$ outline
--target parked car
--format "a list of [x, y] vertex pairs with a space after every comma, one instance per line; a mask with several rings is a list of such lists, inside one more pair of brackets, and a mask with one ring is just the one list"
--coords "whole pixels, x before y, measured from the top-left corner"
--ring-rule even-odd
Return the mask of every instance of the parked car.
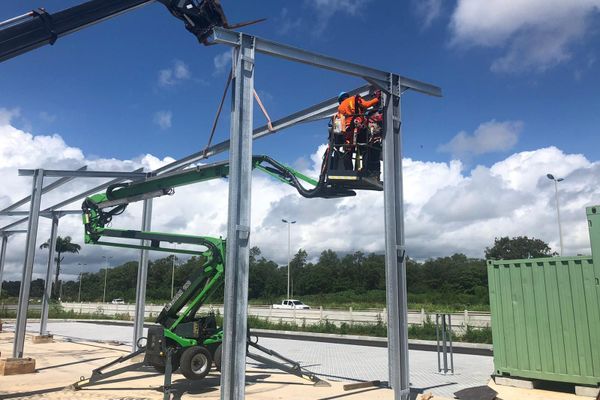
[[281, 304], [273, 304], [273, 308], [276, 309], [286, 309], [307, 310], [311, 308], [307, 305], [298, 300], [293, 299], [289, 299], [287, 300], [282, 300]]
[[111, 303], [113, 304], [124, 305], [125, 303], [125, 301], [123, 299], [119, 298], [115, 299], [113, 299]]

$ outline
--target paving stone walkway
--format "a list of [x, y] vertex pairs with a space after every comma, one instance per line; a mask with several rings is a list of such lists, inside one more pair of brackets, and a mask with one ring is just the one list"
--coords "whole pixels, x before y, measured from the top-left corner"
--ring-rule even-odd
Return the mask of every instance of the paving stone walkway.
[[[259, 344], [272, 349], [292, 359], [299, 361], [301, 365], [329, 380], [350, 381], [368, 381], [373, 380], [388, 381], [387, 371], [388, 365], [386, 348], [331, 343], [309, 342], [269, 338], [260, 338]], [[453, 398], [453, 393], [465, 388], [487, 384], [493, 369], [493, 357], [459, 354], [454, 355], [455, 375], [445, 375], [437, 373], [437, 354], [434, 352], [411, 350], [409, 354], [411, 385], [416, 392], [431, 392], [435, 395]], [[49, 322], [48, 330], [55, 335], [90, 340], [115, 340], [131, 345], [132, 328], [128, 326], [112, 326], [87, 323], [65, 322]], [[29, 323], [27, 331], [36, 332], [39, 328], [38, 323]], [[7, 331], [13, 329], [12, 324], [6, 324]]]

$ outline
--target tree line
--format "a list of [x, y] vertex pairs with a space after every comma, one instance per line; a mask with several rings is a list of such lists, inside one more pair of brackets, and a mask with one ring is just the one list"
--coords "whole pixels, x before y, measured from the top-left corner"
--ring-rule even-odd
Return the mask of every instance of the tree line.
[[[385, 275], [384, 256], [380, 254], [356, 252], [349, 254], [339, 254], [331, 250], [324, 250], [314, 262], [310, 262], [308, 253], [301, 249], [294, 256], [290, 263], [291, 277], [291, 290], [295, 298], [307, 298], [318, 300], [320, 296], [335, 294], [340, 303], [364, 302], [385, 304]], [[409, 302], [414, 303], [468, 307], [489, 304], [486, 263], [483, 258], [471, 258], [459, 253], [450, 256], [434, 258], [420, 262], [410, 259], [406, 259], [406, 270]], [[122, 298], [129, 302], [134, 302], [138, 262], [132, 261], [110, 269], [83, 273], [80, 280], [60, 282], [58, 293], [62, 301], [78, 301], [81, 282], [81, 301], [110, 301], [115, 298]], [[175, 292], [193, 272], [201, 268], [202, 259], [194, 256], [185, 260], [170, 255], [150, 262], [147, 283], [147, 302], [166, 303], [171, 297], [171, 280], [173, 276]], [[250, 256], [249, 299], [265, 303], [278, 302], [287, 296], [287, 267], [281, 267], [273, 261], [263, 256], [259, 248], [253, 247]], [[516, 238], [497, 238], [492, 246], [485, 250], [485, 258], [525, 258], [549, 256], [553, 254], [548, 246], [542, 240], [520, 237]], [[19, 281], [3, 282], [2, 297], [18, 297]], [[38, 298], [42, 296], [44, 283], [42, 279], [32, 281], [31, 297]], [[216, 304], [222, 302], [222, 289], [213, 300]], [[106, 297], [104, 294], [106, 278]]]

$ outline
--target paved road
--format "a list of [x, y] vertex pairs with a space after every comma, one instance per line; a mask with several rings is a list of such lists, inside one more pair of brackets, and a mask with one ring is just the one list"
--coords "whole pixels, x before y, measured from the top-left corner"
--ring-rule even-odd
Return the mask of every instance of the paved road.
[[[327, 379], [346, 381], [378, 380], [387, 381], [387, 349], [363, 346], [266, 338], [261, 338], [259, 343], [300, 362], [305, 367]], [[453, 398], [453, 393], [461, 389], [486, 384], [493, 369], [493, 357], [455, 354], [455, 375], [437, 374], [437, 356], [435, 352], [411, 350], [409, 354], [410, 360], [411, 384], [414, 388], [440, 396]], [[115, 340], [131, 344], [132, 328], [127, 326], [111, 326], [83, 323], [49, 322], [48, 327], [53, 334], [76, 338], [92, 340]], [[29, 323], [28, 329], [35, 333], [39, 327], [37, 323]], [[7, 330], [12, 330], [12, 325], [6, 325]]]
[[[275, 322], [281, 321], [292, 323], [309, 325], [327, 321], [339, 326], [343, 323], [369, 323], [374, 324], [380, 321], [385, 321], [387, 317], [385, 309], [357, 310], [347, 309], [323, 309], [318, 307], [308, 310], [290, 310], [274, 309], [268, 306], [249, 306], [248, 315]], [[135, 304], [116, 305], [107, 303], [62, 303], [63, 309], [83, 313], [96, 313], [113, 316], [117, 314], [133, 316], [135, 312]], [[460, 332], [468, 325], [472, 327], [481, 327], [490, 326], [490, 313], [466, 311], [452, 314], [452, 326], [455, 331]], [[428, 318], [435, 322], [435, 314], [429, 315], [422, 311], [409, 311], [408, 318], [408, 324], [421, 324]], [[156, 317], [164, 306], [160, 305], [145, 304], [145, 317], [150, 318]], [[223, 315], [223, 305], [218, 305], [201, 307], [201, 312], [207, 312], [212, 309], [219, 312]], [[41, 305], [30, 305], [30, 309], [40, 310]], [[8, 309], [15, 309], [17, 305], [4, 305]]]

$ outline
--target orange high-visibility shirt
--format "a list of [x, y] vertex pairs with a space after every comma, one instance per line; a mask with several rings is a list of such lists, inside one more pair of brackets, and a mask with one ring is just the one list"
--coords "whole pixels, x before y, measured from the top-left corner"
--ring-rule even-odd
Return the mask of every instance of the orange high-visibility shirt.
[[358, 97], [358, 109], [357, 109], [355, 100], [358, 96], [352, 96], [342, 101], [338, 108], [338, 113], [344, 116], [345, 128], [347, 130], [352, 121], [355, 114], [362, 114], [368, 108], [378, 104], [380, 99], [374, 98], [370, 100], [366, 100], [361, 97]]

